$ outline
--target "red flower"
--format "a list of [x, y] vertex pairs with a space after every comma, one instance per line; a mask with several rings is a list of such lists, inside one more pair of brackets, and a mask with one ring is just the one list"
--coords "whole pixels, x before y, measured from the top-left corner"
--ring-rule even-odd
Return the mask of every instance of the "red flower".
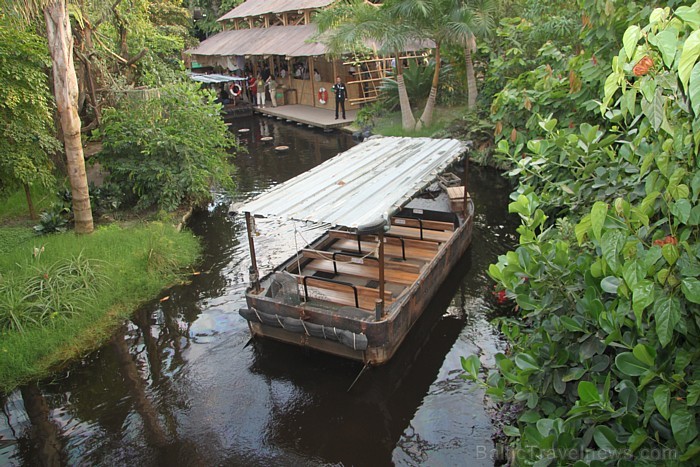
[[662, 239], [658, 239], [653, 241], [653, 245], [656, 245], [662, 247], [667, 244], [677, 245], [678, 243], [677, 239], [674, 236], [668, 235]]

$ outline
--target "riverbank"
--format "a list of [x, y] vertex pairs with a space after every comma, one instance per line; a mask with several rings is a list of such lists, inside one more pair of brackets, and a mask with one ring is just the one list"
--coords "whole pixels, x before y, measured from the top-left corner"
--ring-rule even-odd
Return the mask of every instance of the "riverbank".
[[[3, 314], [16, 317], [23, 330], [4, 328], [0, 334], [0, 392], [8, 392], [22, 383], [46, 376], [68, 362], [97, 348], [109, 338], [116, 327], [129, 317], [140, 304], [157, 296], [162, 289], [183, 279], [181, 270], [195, 261], [199, 253], [198, 239], [188, 231], [179, 231], [169, 223], [143, 222], [126, 226], [115, 224], [98, 227], [92, 235], [78, 236], [71, 232], [41, 236], [35, 236], [29, 227], [0, 227], [0, 243], [4, 252], [0, 257], [0, 288], [4, 289], [0, 296], [0, 320]], [[42, 318], [42, 324], [31, 323], [36, 317], [27, 305], [26, 295], [20, 295], [38, 277], [49, 283], [52, 274], [66, 264], [78, 264], [89, 269], [87, 276], [100, 279], [90, 280], [82, 289], [59, 289], [50, 299], [51, 316]], [[78, 275], [73, 267], [71, 278]], [[63, 310], [65, 317], [58, 315], [58, 310]]]

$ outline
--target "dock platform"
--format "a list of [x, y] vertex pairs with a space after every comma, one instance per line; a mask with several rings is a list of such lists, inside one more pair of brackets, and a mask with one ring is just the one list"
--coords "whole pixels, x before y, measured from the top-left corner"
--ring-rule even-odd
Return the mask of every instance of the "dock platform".
[[255, 107], [254, 112], [261, 114], [308, 125], [324, 129], [330, 129], [339, 128], [351, 124], [354, 120], [358, 110], [347, 110], [346, 115], [346, 120], [341, 117], [336, 121], [334, 110], [316, 108], [304, 105], [285, 105], [274, 108], [270, 106], [263, 108]]

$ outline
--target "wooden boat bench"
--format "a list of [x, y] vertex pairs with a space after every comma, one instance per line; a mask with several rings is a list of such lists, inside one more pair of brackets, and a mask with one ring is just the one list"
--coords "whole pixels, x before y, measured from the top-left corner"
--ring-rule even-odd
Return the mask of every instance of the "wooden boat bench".
[[[376, 302], [379, 298], [379, 290], [371, 288], [340, 281], [332, 280], [311, 276], [304, 276], [294, 275], [298, 283], [304, 287], [305, 298], [308, 300], [309, 296], [308, 291], [309, 288], [322, 289], [325, 296], [325, 300], [344, 305], [352, 306], [370, 311], [374, 311]], [[385, 306], [392, 303], [393, 299], [391, 292], [385, 290], [384, 297]], [[320, 299], [317, 297], [311, 296], [311, 298]]]
[[391, 236], [402, 237], [408, 239], [428, 240], [441, 243], [445, 243], [452, 237], [454, 229], [454, 225], [450, 223], [437, 221], [427, 221], [418, 219], [402, 218], [392, 218], [392, 226], [386, 235]]
[[[439, 242], [415, 239], [407, 239], [399, 237], [384, 237], [385, 241], [385, 255], [392, 258], [408, 259], [413, 258], [426, 261], [432, 260], [439, 249]], [[358, 239], [357, 233], [338, 230], [330, 230], [329, 237], [336, 240], [332, 247], [343, 250], [350, 251], [356, 251], [359, 253], [365, 254], [375, 249], [377, 245], [378, 240], [377, 236], [373, 235], [362, 236]]]

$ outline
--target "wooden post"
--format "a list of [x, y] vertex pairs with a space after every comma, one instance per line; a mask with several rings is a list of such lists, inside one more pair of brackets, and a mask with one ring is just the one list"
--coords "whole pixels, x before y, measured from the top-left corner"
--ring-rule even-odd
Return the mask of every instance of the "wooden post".
[[246, 212], [245, 214], [247, 233], [248, 238], [251, 262], [250, 273], [250, 279], [252, 288], [254, 293], [260, 293], [260, 288], [259, 275], [256, 258], [253, 237], [253, 230], [250, 212]]
[[287, 26], [289, 22], [288, 19], [288, 13], [286, 12], [285, 11], [282, 15], [282, 22], [284, 26]]
[[234, 21], [234, 28], [235, 30], [239, 30], [240, 28], [240, 20], [239, 18], [235, 18]]
[[311, 95], [313, 107], [316, 107], [315, 91], [314, 84], [314, 70], [313, 66], [314, 64], [313, 57], [309, 56], [308, 60], [309, 70], [309, 79], [311, 86]]
[[379, 283], [379, 296], [381, 301], [382, 311], [383, 315], [384, 299], [385, 288], [384, 271], [385, 267], [384, 250], [384, 233], [383, 229], [378, 233], [379, 247], [379, 275], [378, 279]]
[[464, 184], [464, 209], [465, 219], [466, 219], [468, 211], [467, 212], [468, 192], [468, 186], [469, 164], [469, 152], [465, 153], [464, 165], [464, 175], [465, 179]]

